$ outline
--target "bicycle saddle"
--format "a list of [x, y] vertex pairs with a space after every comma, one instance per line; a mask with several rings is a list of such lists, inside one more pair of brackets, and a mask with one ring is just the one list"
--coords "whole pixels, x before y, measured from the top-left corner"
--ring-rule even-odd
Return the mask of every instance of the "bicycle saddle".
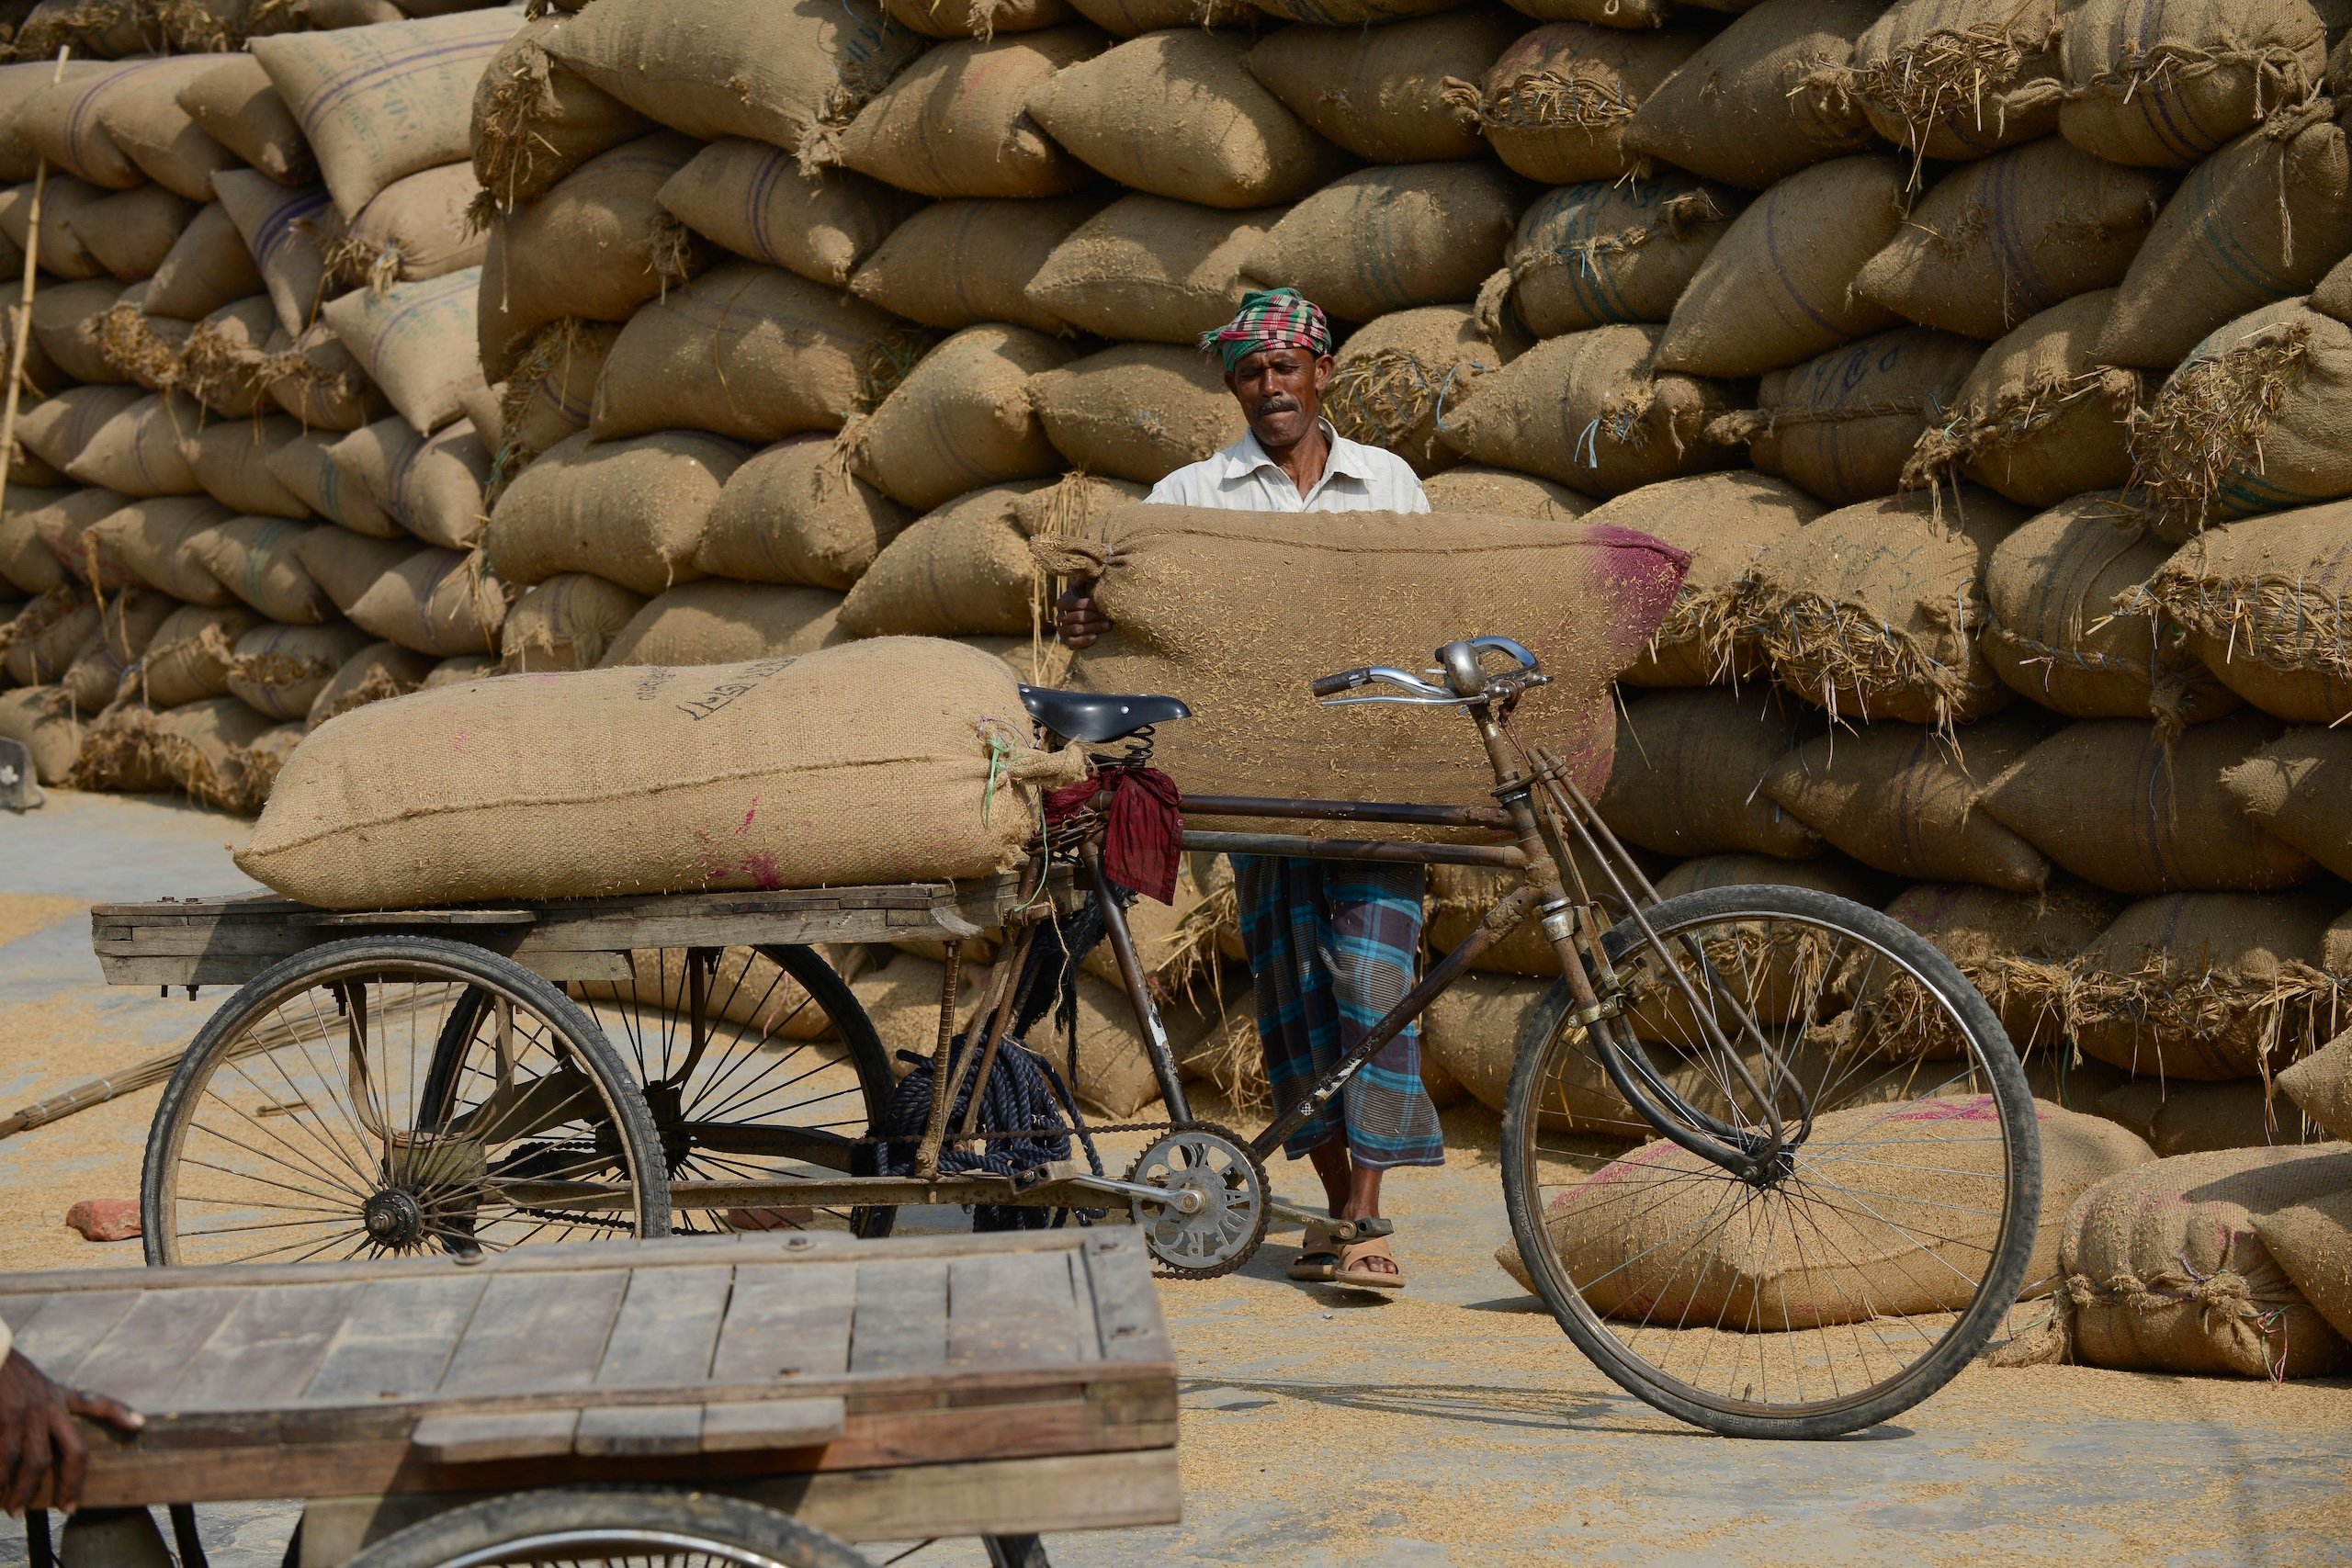
[[1169, 696], [1106, 694], [1023, 686], [1019, 687], [1025, 707], [1032, 716], [1066, 739], [1097, 744], [1121, 739], [1150, 726], [1191, 716], [1191, 709], [1181, 700]]

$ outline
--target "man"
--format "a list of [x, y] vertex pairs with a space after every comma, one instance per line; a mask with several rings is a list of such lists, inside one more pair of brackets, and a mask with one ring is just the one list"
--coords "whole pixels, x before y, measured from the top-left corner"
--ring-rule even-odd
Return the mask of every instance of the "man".
[[[1235, 857], [1243, 942], [1253, 976], [1257, 1019], [1270, 1081], [1278, 1102], [1287, 1108], [1361, 1041], [1413, 984], [1420, 938], [1424, 868], [1274, 857]], [[1291, 288], [1250, 292], [1229, 325], [1203, 336], [1202, 350], [1219, 364], [1250, 428], [1240, 442], [1164, 478], [1146, 498], [1152, 502], [1269, 512], [1429, 511], [1428, 501], [1411, 468], [1393, 454], [1342, 439], [1319, 412], [1335, 368], [1326, 315]], [[1285, 1144], [1288, 1155], [1312, 1160], [1336, 1219], [1379, 1217], [1383, 1172], [1397, 1166], [1438, 1166], [1444, 1159], [1440, 1122], [1419, 1079], [1417, 1027], [1391, 1042]], [[1398, 1290], [1405, 1279], [1385, 1237], [1339, 1247], [1320, 1227], [1310, 1227], [1290, 1278]], [[1084, 649], [1111, 627], [1081, 583], [1058, 601], [1057, 633], [1067, 645]]]
[[51, 1505], [70, 1511], [77, 1502], [87, 1461], [87, 1448], [71, 1417], [78, 1416], [102, 1421], [129, 1435], [143, 1428], [144, 1417], [111, 1398], [59, 1388], [13, 1346], [7, 1325], [0, 1323], [0, 1507], [11, 1515], [21, 1514], [40, 1495], [45, 1483], [54, 1482]]

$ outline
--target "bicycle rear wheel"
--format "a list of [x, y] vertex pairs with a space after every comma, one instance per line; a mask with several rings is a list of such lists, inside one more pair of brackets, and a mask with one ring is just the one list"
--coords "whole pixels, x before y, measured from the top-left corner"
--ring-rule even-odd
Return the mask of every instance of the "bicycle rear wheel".
[[1655, 944], [1629, 919], [1603, 939], [1626, 988], [1627, 1011], [1600, 1024], [1700, 1120], [1764, 1144], [1777, 1116], [1788, 1151], [1770, 1169], [1742, 1177], [1658, 1135], [1613, 1087], [1584, 1030], [1571, 1023], [1565, 985], [1555, 987], [1522, 1035], [1504, 1115], [1506, 1204], [1527, 1279], [1574, 1342], [1622, 1387], [1677, 1416], [1729, 1436], [1820, 1438], [1883, 1422], [1945, 1384], [1998, 1330], [2027, 1281], [2041, 1199], [2040, 1147], [2030, 1089], [2009, 1043], [1984, 1000], [1925, 939], [1872, 910], [1830, 895], [1780, 886], [1695, 891], [1648, 909]]

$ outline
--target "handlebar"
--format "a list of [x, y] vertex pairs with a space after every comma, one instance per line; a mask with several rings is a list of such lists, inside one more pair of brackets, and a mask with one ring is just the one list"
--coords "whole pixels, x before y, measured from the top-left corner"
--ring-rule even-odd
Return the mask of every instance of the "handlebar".
[[[1339, 697], [1344, 703], [1391, 702], [1451, 705], [1487, 699], [1499, 681], [1514, 690], [1547, 682], [1535, 656], [1517, 640], [1498, 636], [1482, 636], [1451, 643], [1434, 651], [1438, 665], [1426, 673], [1448, 678], [1448, 685], [1441, 685], [1397, 667], [1382, 665], [1360, 667], [1317, 678], [1310, 683], [1314, 696], [1324, 701]], [[1481, 661], [1488, 651], [1504, 652], [1520, 665], [1520, 673], [1489, 679]], [[1408, 696], [1346, 697], [1342, 694], [1376, 682], [1401, 689]]]

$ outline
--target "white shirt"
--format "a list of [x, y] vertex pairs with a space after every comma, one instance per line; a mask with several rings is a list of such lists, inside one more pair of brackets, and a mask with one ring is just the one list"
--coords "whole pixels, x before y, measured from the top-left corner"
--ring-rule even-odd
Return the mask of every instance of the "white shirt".
[[1146, 502], [1212, 508], [1290, 513], [1378, 510], [1403, 513], [1429, 513], [1430, 506], [1418, 477], [1408, 463], [1389, 452], [1345, 439], [1326, 420], [1320, 423], [1330, 447], [1322, 475], [1303, 496], [1292, 477], [1278, 466], [1251, 434], [1204, 460], [1180, 468], [1164, 477], [1146, 497]]

